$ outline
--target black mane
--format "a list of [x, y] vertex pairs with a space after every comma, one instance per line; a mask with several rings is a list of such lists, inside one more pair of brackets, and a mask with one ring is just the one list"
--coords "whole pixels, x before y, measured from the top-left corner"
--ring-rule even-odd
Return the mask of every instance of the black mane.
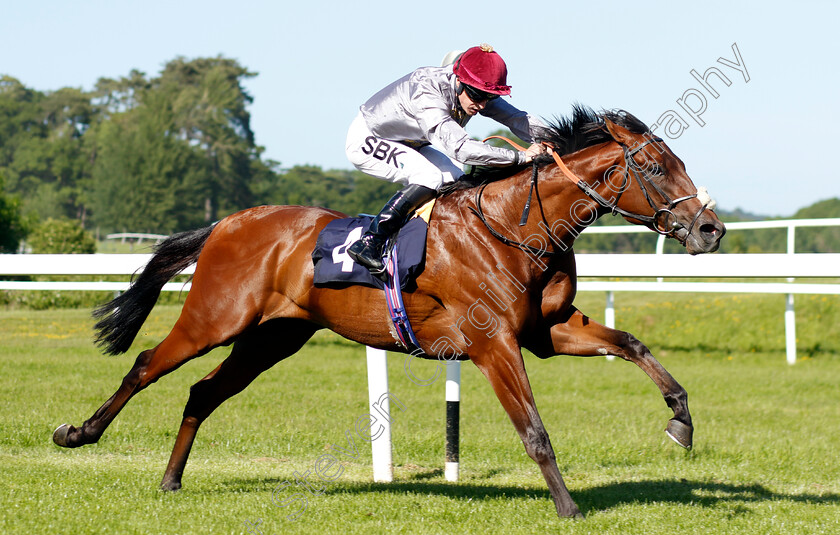
[[606, 128], [605, 123], [607, 119], [616, 124], [623, 127], [636, 134], [642, 134], [648, 131], [648, 127], [641, 121], [631, 114], [623, 110], [611, 110], [598, 113], [589, 108], [579, 104], [574, 104], [571, 118], [555, 117], [540, 134], [536, 141], [549, 143], [561, 157], [597, 144], [613, 140]]
[[[648, 127], [636, 117], [623, 110], [606, 110], [599, 113], [581, 104], [574, 104], [571, 117], [554, 117], [538, 135], [535, 141], [549, 143], [560, 157], [567, 155], [591, 146], [613, 140], [605, 126], [606, 119], [636, 134], [648, 133]], [[515, 174], [527, 166], [510, 166], [506, 167], [476, 167], [466, 176], [446, 188], [441, 193], [474, 187], [484, 182], [500, 180]], [[550, 156], [538, 158], [537, 165], [542, 166], [554, 162]]]

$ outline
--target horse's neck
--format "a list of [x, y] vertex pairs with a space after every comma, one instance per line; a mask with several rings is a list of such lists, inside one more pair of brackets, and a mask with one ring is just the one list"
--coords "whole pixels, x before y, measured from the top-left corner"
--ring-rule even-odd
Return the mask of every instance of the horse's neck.
[[[541, 169], [538, 185], [539, 198], [532, 201], [531, 214], [528, 220], [528, 225], [522, 230], [529, 235], [540, 234], [550, 239], [554, 252], [570, 251], [575, 240], [586, 227], [594, 223], [606, 210], [593, 199], [588, 196], [556, 166], [552, 165]], [[612, 163], [608, 158], [595, 158], [596, 151], [585, 150], [563, 158], [568, 168], [582, 181], [599, 190], [604, 189], [603, 177]]]
[[[480, 194], [481, 211], [495, 230], [514, 242], [527, 245], [522, 252], [532, 259], [527, 264], [539, 279], [553, 271], [550, 266], [552, 253], [571, 252], [573, 243], [582, 230], [597, 219], [603, 212], [599, 205], [585, 194], [553, 164], [540, 169], [537, 186], [532, 193], [528, 218], [524, 226], [518, 225], [531, 191], [532, 169], [528, 168], [508, 178], [488, 184]], [[464, 219], [465, 224], [477, 224], [482, 227], [482, 234], [487, 230], [466, 207], [476, 208], [477, 189], [469, 189], [448, 194], [444, 203], [439, 203], [438, 217]], [[608, 168], [592, 165], [593, 155], [585, 150], [565, 158], [568, 167], [584, 181], [594, 184]], [[548, 254], [535, 253], [534, 249], [544, 249]]]
[[[532, 168], [528, 168], [506, 179], [491, 183], [486, 187], [482, 200], [482, 207], [487, 207], [488, 215], [492, 214], [493, 218], [511, 229], [516, 229], [525, 206], [528, 201], [532, 172]], [[532, 209], [536, 208], [536, 193], [531, 198]]]

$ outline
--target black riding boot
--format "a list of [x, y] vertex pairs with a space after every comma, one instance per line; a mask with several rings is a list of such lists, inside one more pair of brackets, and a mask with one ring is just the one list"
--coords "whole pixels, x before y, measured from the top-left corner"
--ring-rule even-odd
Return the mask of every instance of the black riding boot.
[[347, 249], [349, 256], [357, 263], [367, 268], [374, 276], [385, 279], [385, 266], [382, 260], [383, 250], [388, 238], [395, 233], [404, 225], [415, 210], [436, 196], [436, 190], [418, 185], [408, 185], [393, 196], [374, 219], [367, 232]]

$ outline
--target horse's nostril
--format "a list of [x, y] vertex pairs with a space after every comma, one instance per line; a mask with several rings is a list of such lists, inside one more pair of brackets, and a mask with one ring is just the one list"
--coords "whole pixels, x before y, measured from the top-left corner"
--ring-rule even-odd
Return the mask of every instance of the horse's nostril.
[[718, 226], [714, 224], [709, 223], [701, 225], [699, 229], [701, 234], [705, 240], [710, 241], [714, 240], [718, 240], [722, 237], [725, 232], [725, 230]]
[[715, 225], [711, 224], [703, 224], [700, 228], [701, 233], [714, 236], [719, 232], [719, 230]]

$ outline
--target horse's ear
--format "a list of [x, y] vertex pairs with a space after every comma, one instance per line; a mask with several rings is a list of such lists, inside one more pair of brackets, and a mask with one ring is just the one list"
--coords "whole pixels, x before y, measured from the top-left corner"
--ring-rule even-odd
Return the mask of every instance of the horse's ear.
[[608, 131], [614, 140], [625, 145], [634, 145], [633, 135], [630, 131], [606, 118], [605, 120], [605, 124]]

